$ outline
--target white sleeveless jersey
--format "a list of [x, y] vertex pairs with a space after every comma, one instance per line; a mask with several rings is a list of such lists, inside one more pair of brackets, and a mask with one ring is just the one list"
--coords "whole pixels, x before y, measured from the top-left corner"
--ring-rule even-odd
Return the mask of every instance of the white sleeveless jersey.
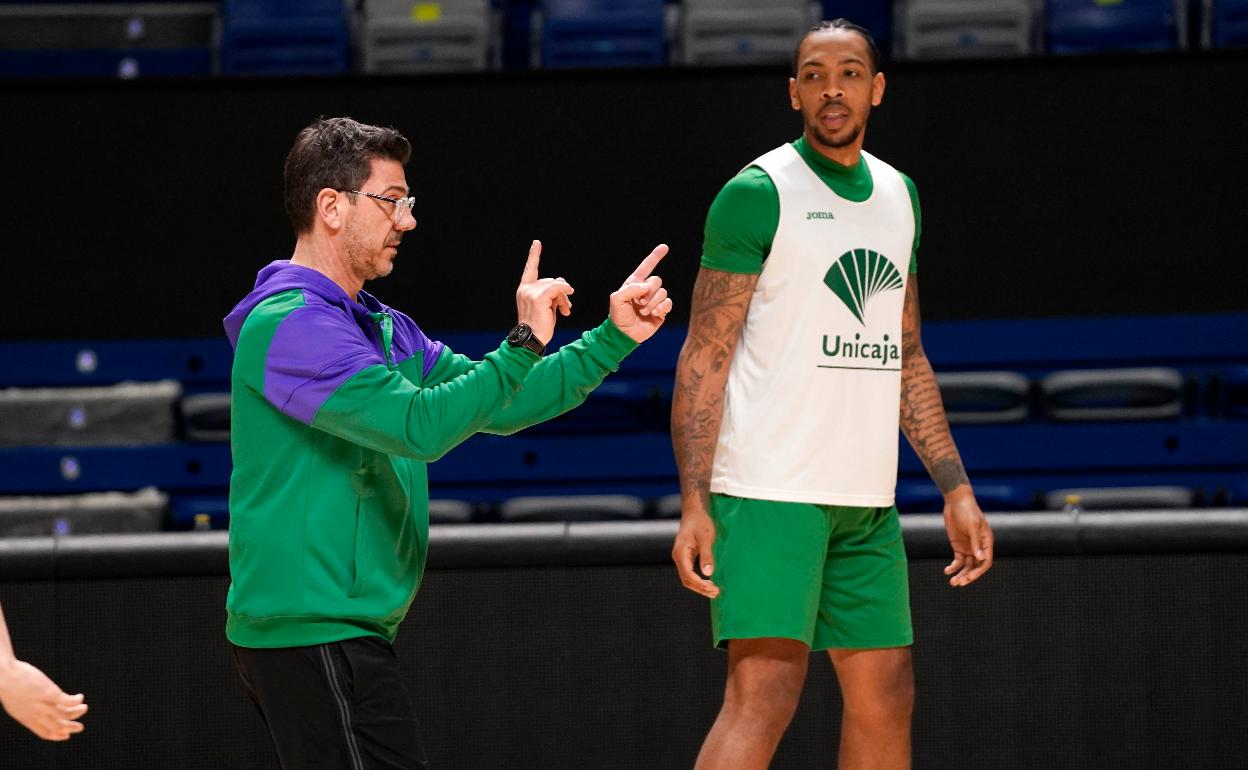
[[810, 169], [794, 147], [786, 144], [754, 161], [772, 180], [779, 194], [780, 213], [777, 231], [755, 289], [731, 366], [710, 490], [746, 498], [878, 508], [893, 505], [898, 457], [902, 311], [915, 228], [913, 208], [905, 182], [893, 167], [863, 152], [873, 183], [872, 195], [860, 204], [839, 197]]

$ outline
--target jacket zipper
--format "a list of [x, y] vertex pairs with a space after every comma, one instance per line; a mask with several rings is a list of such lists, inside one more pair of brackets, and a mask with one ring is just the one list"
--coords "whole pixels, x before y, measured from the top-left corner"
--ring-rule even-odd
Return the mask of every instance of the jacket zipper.
[[393, 362], [391, 352], [391, 348], [393, 333], [393, 324], [391, 314], [383, 312], [381, 313], [370, 313], [370, 317], [379, 328], [383, 349], [386, 364], [388, 368], [393, 369]]

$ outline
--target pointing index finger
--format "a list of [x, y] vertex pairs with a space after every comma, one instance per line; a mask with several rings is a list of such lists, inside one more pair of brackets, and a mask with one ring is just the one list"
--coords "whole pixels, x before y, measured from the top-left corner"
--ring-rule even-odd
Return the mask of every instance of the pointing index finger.
[[625, 284], [642, 281], [649, 277], [657, 265], [668, 252], [668, 246], [665, 244], [659, 244], [642, 261], [629, 277], [626, 279]]
[[541, 248], [541, 241], [535, 239], [531, 244], [526, 263], [521, 279], [522, 283], [530, 283], [538, 279]]

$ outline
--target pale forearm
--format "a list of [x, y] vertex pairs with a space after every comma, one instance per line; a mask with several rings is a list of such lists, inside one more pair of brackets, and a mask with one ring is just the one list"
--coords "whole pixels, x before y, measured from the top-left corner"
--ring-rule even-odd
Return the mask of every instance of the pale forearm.
[[2, 608], [0, 608], [0, 666], [8, 665], [14, 661], [15, 657], [10, 637], [8, 632], [3, 613]]
[[935, 375], [920, 344], [911, 349], [903, 351], [903, 362], [900, 407], [900, 427], [941, 493], [948, 494], [961, 485], [970, 483], [949, 428]]

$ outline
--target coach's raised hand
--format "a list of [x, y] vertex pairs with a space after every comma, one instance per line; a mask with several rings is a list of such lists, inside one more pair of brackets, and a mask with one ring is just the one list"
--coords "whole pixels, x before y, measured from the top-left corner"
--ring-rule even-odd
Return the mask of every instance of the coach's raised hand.
[[619, 289], [610, 296], [609, 317], [618, 328], [635, 341], [639, 343], [649, 339], [663, 323], [673, 304], [659, 276], [651, 274], [668, 251], [667, 245], [659, 244], [651, 252], [625, 280]]
[[568, 297], [574, 293], [574, 288], [562, 278], [539, 278], [539, 266], [541, 250], [541, 241], [533, 240], [520, 284], [516, 293], [518, 321], [526, 324], [533, 330], [534, 336], [544, 344], [548, 344], [553, 336], [556, 323], [556, 310], [566, 317], [570, 314], [572, 305]]

